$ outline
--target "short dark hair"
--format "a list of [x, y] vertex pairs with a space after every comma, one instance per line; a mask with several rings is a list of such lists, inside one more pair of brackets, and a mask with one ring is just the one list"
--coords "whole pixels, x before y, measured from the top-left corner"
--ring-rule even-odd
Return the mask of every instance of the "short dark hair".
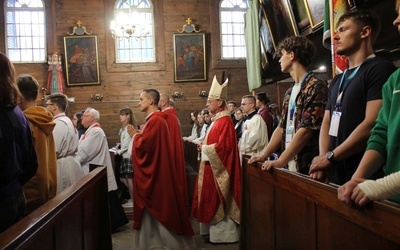
[[160, 96], [159, 92], [155, 89], [145, 89], [142, 91], [146, 93], [146, 97], [150, 99], [153, 99], [154, 103], [154, 105], [156, 105], [157, 106], [159, 102], [160, 98]]
[[376, 40], [381, 30], [381, 22], [379, 18], [374, 14], [368, 10], [362, 9], [364, 10], [359, 10], [355, 9], [345, 13], [341, 16], [340, 17], [337, 24], [337, 27], [343, 22], [349, 19], [351, 19], [362, 28], [362, 27], [369, 26], [371, 27], [371, 40], [373, 44]]
[[32, 76], [28, 74], [20, 74], [16, 79], [17, 85], [19, 90], [23, 97], [26, 101], [34, 101], [37, 99], [39, 91], [39, 84], [36, 79]]
[[292, 52], [294, 53], [296, 58], [300, 64], [306, 67], [308, 67], [311, 63], [312, 59], [316, 53], [316, 49], [312, 42], [310, 40], [303, 36], [292, 36], [287, 38], [280, 42], [278, 49], [278, 52], [281, 57], [282, 50], [284, 50], [288, 52]]
[[243, 99], [248, 99], [252, 102], [250, 103], [254, 103], [255, 105], [256, 101], [256, 100], [254, 96], [250, 95], [246, 95], [241, 98]]
[[64, 112], [67, 110], [68, 104], [68, 98], [65, 94], [59, 93], [55, 93], [50, 95], [45, 99], [51, 101], [51, 103], [56, 105], [60, 110]]
[[270, 99], [268, 95], [264, 92], [259, 92], [261, 93], [257, 93], [256, 96], [257, 100], [258, 100], [265, 105], [269, 103], [270, 101]]
[[226, 103], [228, 104], [232, 104], [236, 107], [237, 107], [237, 103], [235, 102], [236, 101], [230, 100]]

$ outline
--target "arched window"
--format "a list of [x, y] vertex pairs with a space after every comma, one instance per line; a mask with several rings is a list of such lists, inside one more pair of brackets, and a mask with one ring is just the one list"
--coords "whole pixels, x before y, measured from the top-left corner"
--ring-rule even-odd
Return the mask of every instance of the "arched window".
[[241, 59], [246, 58], [246, 51], [244, 33], [244, 15], [248, 9], [247, 1], [243, 0], [222, 0], [219, 7], [220, 21], [221, 45], [221, 59]]
[[[115, 23], [111, 29], [115, 29], [114, 34], [116, 54], [116, 63], [149, 62], [156, 62], [155, 53], [154, 30], [154, 14], [153, 5], [150, 0], [119, 0], [115, 3], [114, 10], [114, 19]], [[133, 31], [132, 27], [136, 27]]]
[[6, 54], [12, 62], [31, 63], [41, 63], [45, 62], [47, 58], [46, 53], [46, 41], [45, 8], [42, 0], [6, 0], [4, 9], [5, 17], [5, 36]]

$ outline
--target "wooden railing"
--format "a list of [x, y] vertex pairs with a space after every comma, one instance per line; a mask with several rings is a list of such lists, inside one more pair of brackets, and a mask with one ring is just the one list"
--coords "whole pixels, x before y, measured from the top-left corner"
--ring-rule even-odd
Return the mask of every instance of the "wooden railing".
[[337, 188], [333, 186], [311, 180], [307, 177], [281, 169], [276, 169], [271, 173], [260, 170], [260, 165], [251, 165], [247, 164], [248, 157], [244, 157], [243, 166], [243, 185], [241, 219], [241, 249], [352, 249], [399, 249], [400, 243], [400, 208], [398, 204], [389, 202], [375, 202], [362, 209], [351, 208], [337, 199]]
[[112, 249], [111, 233], [109, 216], [107, 178], [107, 173], [105, 168], [101, 167], [94, 170], [87, 175], [81, 180], [65, 190], [11, 227], [7, 230], [0, 234], [0, 249], [64, 249]]

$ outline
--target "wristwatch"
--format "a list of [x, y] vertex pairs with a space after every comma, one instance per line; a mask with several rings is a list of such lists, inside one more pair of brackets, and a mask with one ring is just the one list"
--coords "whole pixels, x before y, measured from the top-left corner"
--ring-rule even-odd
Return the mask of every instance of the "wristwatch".
[[332, 151], [328, 151], [326, 154], [326, 156], [327, 160], [328, 160], [332, 163], [333, 163], [337, 162], [334, 160], [334, 152]]

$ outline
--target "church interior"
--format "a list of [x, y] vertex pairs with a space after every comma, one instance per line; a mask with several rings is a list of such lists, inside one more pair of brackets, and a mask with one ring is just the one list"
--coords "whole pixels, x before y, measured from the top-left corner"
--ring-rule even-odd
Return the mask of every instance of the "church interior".
[[[138, 125], [146, 123], [146, 115], [138, 105], [140, 95], [144, 89], [155, 89], [168, 95], [173, 102], [180, 122], [182, 136], [190, 135], [191, 131], [190, 114], [195, 110], [199, 111], [206, 107], [208, 93], [214, 76], [221, 83], [229, 79], [228, 99], [240, 103], [243, 96], [263, 92], [267, 93], [271, 103], [281, 107], [285, 92], [293, 83], [289, 74], [281, 72], [277, 47], [280, 40], [288, 36], [305, 36], [315, 45], [317, 53], [309, 68], [319, 77], [329, 82], [333, 77], [332, 52], [323, 45], [325, 0], [82, 0], [33, 0], [43, 3], [45, 34], [37, 34], [33, 31], [32, 44], [41, 43], [45, 56], [37, 62], [23, 60], [24, 49], [15, 48], [22, 56], [13, 63], [17, 74], [30, 74], [36, 78], [41, 87], [37, 101], [37, 105], [45, 105], [46, 97], [53, 87], [48, 85], [50, 54], [59, 54], [64, 82], [64, 94], [68, 95], [69, 105], [67, 115], [71, 117], [76, 113], [91, 107], [99, 111], [101, 115], [100, 125], [105, 132], [110, 149], [119, 142], [119, 110], [124, 107], [132, 108]], [[336, 197], [337, 186], [316, 182], [300, 174], [294, 175], [280, 169], [268, 174], [260, 170], [260, 165], [244, 164], [242, 168], [242, 200], [240, 242], [233, 244], [208, 244], [199, 234], [196, 221], [191, 220], [195, 233], [197, 249], [338, 249], [398, 249], [400, 242], [400, 206], [389, 201], [377, 202], [364, 209], [354, 209], [341, 204]], [[93, 198], [107, 189], [105, 169], [97, 170], [26, 218], [22, 224], [0, 235], [0, 249], [43, 249], [43, 242], [47, 241], [47, 249], [104, 249], [132, 249], [130, 243], [133, 239], [132, 221], [133, 215], [132, 209], [124, 209], [130, 221], [124, 230], [111, 234], [109, 225], [96, 219], [107, 215], [107, 210], [95, 208], [108, 202], [103, 198]], [[225, 48], [220, 10], [225, 4], [238, 9], [241, 2], [246, 6], [244, 13], [253, 1], [257, 2], [256, 24], [257, 63], [246, 62], [246, 56], [234, 57], [236, 47]], [[400, 66], [400, 41], [397, 29], [392, 22], [397, 16], [395, 9], [395, 0], [348, 0], [349, 8], [369, 9], [378, 14], [382, 23], [382, 29], [374, 46], [375, 54]], [[138, 28], [130, 30], [112, 22], [118, 22], [116, 13], [126, 4], [143, 4], [150, 3], [152, 14], [147, 20], [148, 30], [136, 35]], [[0, 41], [0, 52], [9, 55], [11, 47], [6, 13], [13, 2], [21, 3], [22, 8], [28, 8], [29, 0], [5, 0], [0, 2], [0, 33], [3, 37]], [[193, 199], [193, 192], [198, 169], [197, 149], [185, 144], [186, 175], [189, 199]], [[192, 65], [180, 61], [191, 53], [197, 53]], [[71, 235], [80, 235], [79, 243], [72, 243]], [[135, 20], [135, 14], [129, 10], [128, 18]], [[277, 1], [284, 8], [273, 10]], [[138, 45], [140, 52], [127, 49]], [[67, 218], [80, 218], [75, 222], [69, 222]], [[188, 39], [196, 40], [197, 48]], [[241, 38], [236, 38], [229, 38], [236, 42]], [[249, 54], [244, 45], [244, 54]], [[283, 21], [277, 17], [279, 11]], [[73, 60], [82, 60], [79, 64]]]

